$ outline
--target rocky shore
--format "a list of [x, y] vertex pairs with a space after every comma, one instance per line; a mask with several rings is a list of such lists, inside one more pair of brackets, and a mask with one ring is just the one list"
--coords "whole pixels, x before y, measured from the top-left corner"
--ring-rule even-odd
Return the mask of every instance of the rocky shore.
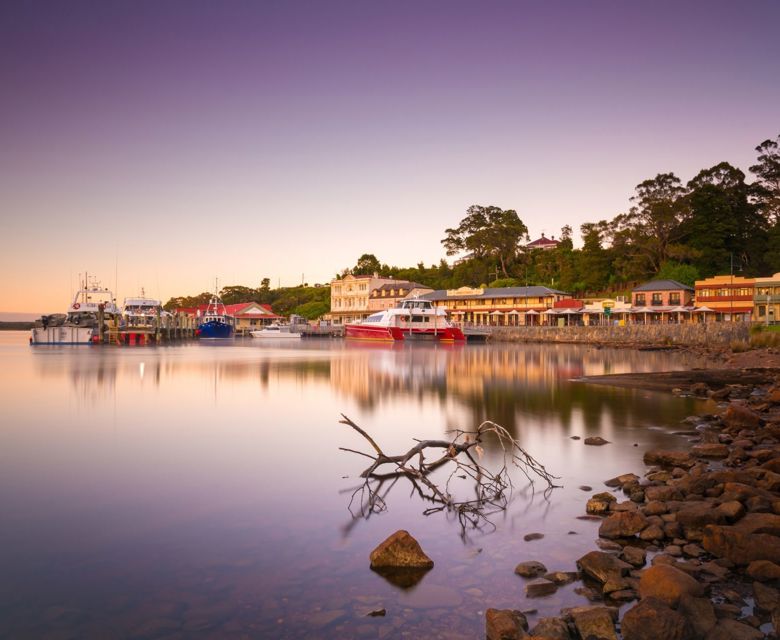
[[687, 387], [673, 386], [675, 392], [708, 397], [719, 404], [717, 413], [687, 418], [690, 449], [681, 451], [648, 450], [643, 457], [649, 468], [643, 478], [631, 473], [605, 480], [606, 489], [588, 499], [583, 517], [600, 519], [598, 548], [577, 559], [577, 571], [549, 573], [541, 562], [523, 562], [515, 570], [526, 580], [526, 593], [530, 598], [552, 593], [562, 584], [581, 579], [577, 591], [593, 604], [563, 610], [559, 617], [539, 619], [531, 630], [522, 611], [489, 609], [486, 613], [487, 640], [510, 640], [529, 637], [554, 640], [755, 640], [780, 637], [780, 371], [744, 372], [724, 370], [724, 374], [694, 380]]

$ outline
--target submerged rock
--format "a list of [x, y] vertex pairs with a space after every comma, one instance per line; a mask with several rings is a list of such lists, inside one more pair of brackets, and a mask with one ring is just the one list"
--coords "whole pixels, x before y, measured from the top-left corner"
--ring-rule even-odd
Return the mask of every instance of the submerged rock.
[[601, 446], [611, 443], [599, 436], [594, 437], [588, 437], [583, 440], [585, 445], [597, 446]]
[[548, 572], [545, 565], [537, 561], [527, 561], [518, 564], [515, 568], [514, 572], [519, 575], [526, 578], [535, 578]]

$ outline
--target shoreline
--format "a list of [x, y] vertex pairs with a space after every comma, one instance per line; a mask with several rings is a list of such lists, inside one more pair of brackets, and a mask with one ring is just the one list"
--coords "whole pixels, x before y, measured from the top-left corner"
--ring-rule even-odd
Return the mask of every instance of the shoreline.
[[[596, 547], [575, 562], [578, 571], [568, 577], [583, 581], [577, 592], [592, 604], [562, 610], [559, 617], [539, 619], [531, 634], [561, 640], [592, 637], [610, 640], [648, 640], [652, 638], [709, 640], [777, 638], [780, 631], [780, 484], [780, 354], [770, 348], [724, 356], [722, 349], [698, 350], [715, 367], [653, 374], [620, 374], [582, 378], [581, 383], [604, 384], [707, 398], [718, 403], [718, 412], [686, 417], [688, 446], [678, 450], [645, 450], [643, 477], [630, 472], [604, 481], [604, 489], [588, 498], [582, 518], [601, 520]], [[521, 611], [489, 609], [486, 615], [487, 640], [527, 637], [528, 623]], [[526, 597], [555, 591], [564, 578], [524, 561], [515, 570], [525, 578]], [[753, 366], [759, 362], [770, 362], [771, 366]]]

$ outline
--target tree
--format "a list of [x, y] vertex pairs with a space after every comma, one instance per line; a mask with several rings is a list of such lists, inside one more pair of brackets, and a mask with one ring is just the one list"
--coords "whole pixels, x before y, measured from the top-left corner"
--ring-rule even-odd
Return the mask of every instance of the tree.
[[662, 266], [657, 275], [657, 279], [669, 280], [673, 280], [689, 286], [693, 287], [696, 280], [700, 279], [700, 275], [695, 266], [671, 261], [667, 261]]
[[705, 277], [721, 272], [730, 265], [732, 258], [752, 271], [759, 272], [764, 268], [767, 225], [757, 206], [750, 201], [751, 187], [745, 183], [745, 174], [725, 161], [710, 168], [702, 170], [687, 185], [689, 192], [687, 196], [690, 212], [690, 216], [682, 226], [686, 245], [694, 251], [689, 252], [691, 261]]
[[581, 234], [583, 241], [583, 247], [579, 255], [578, 266], [579, 277], [578, 282], [585, 290], [594, 291], [604, 290], [609, 280], [610, 270], [610, 259], [609, 254], [603, 246], [606, 233], [606, 223], [603, 221], [599, 223], [586, 223], [581, 226]]
[[371, 275], [382, 271], [382, 266], [377, 258], [372, 254], [362, 254], [358, 260], [355, 266], [351, 271], [352, 275]]
[[754, 149], [759, 153], [757, 163], [748, 169], [757, 176], [757, 181], [753, 185], [753, 195], [755, 200], [766, 219], [773, 225], [780, 223], [780, 134], [776, 140], [767, 139]]
[[441, 241], [450, 256], [465, 251], [470, 253], [474, 258], [483, 259], [488, 257], [497, 258], [504, 277], [509, 277], [507, 266], [517, 256], [519, 240], [527, 236], [528, 230], [514, 210], [504, 210], [494, 206], [473, 205], [467, 209], [467, 214], [456, 228], [446, 229], [446, 237]]

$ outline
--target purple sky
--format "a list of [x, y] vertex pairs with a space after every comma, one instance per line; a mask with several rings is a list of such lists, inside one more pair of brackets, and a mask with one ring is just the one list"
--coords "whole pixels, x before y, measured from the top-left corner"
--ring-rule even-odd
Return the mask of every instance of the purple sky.
[[745, 170], [755, 161], [754, 146], [780, 132], [780, 2], [438, 2], [153, 1], [29, 2], [7, 0], [0, 4], [0, 198], [2, 209], [0, 311], [59, 311], [65, 307], [79, 272], [88, 271], [117, 286], [119, 298], [145, 292], [163, 298], [210, 289], [214, 283], [257, 286], [263, 276], [283, 285], [324, 282], [367, 251], [388, 264], [434, 263], [444, 256], [440, 243], [446, 228], [457, 224], [471, 203], [515, 208], [534, 237], [622, 213], [637, 183], [667, 170], [688, 181], [698, 170], [726, 160]]

